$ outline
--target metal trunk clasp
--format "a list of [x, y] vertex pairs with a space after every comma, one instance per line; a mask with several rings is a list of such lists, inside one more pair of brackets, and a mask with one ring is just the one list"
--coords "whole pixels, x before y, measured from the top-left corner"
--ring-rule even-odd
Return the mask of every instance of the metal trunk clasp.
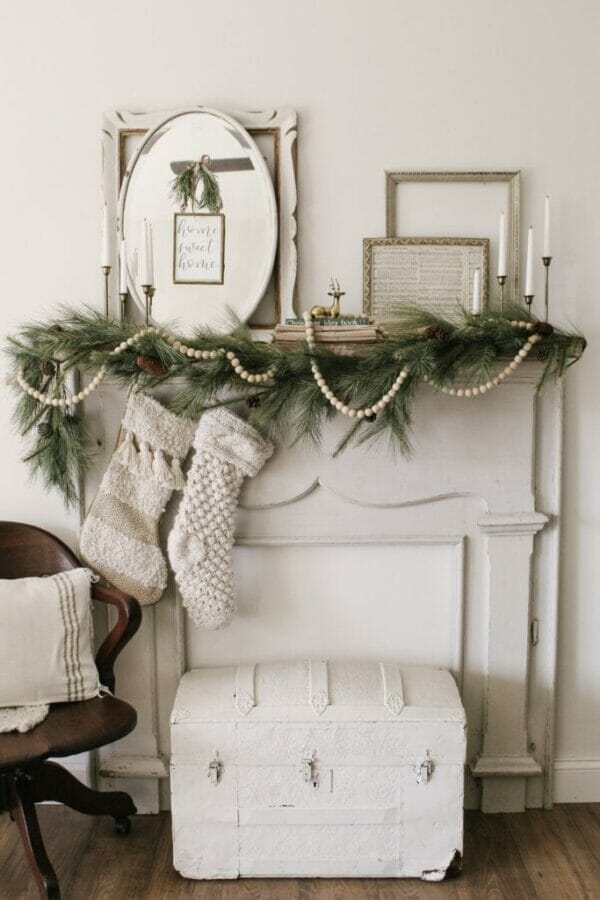
[[222, 775], [223, 765], [219, 758], [218, 751], [215, 751], [214, 755], [208, 766], [207, 776], [213, 785], [217, 785]]
[[425, 759], [414, 769], [417, 775], [417, 784], [427, 784], [434, 769], [434, 765], [429, 756], [429, 751], [426, 751]]
[[306, 752], [302, 759], [301, 774], [304, 781], [308, 784], [310, 784], [316, 789], [319, 785], [319, 777], [315, 770], [316, 753], [313, 749], [312, 753]]

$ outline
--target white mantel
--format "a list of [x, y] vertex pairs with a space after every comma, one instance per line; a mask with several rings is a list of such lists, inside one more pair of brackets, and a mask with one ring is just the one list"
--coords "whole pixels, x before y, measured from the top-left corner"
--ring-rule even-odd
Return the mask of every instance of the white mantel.
[[[437, 395], [424, 385], [416, 397], [412, 460], [390, 454], [384, 445], [351, 448], [334, 460], [330, 453], [347, 423], [340, 416], [325, 432], [324, 446], [281, 447], [257, 478], [246, 484], [240, 503], [235, 561], [239, 616], [229, 628], [217, 633], [200, 631], [187, 622], [171, 588], [156, 607], [146, 609], [141, 630], [123, 656], [117, 674], [118, 693], [138, 709], [137, 731], [104, 753], [99, 767], [107, 782], [131, 790], [141, 810], [153, 811], [168, 804], [169, 715], [180, 674], [190, 667], [309, 656], [369, 658], [438, 664], [450, 667], [462, 689], [469, 725], [467, 803], [487, 811], [515, 811], [551, 803], [562, 417], [562, 383], [548, 385], [540, 396], [534, 391], [542, 366], [528, 361], [508, 383], [482, 398], [460, 399]], [[90, 427], [105, 451], [85, 485], [90, 502], [115, 440], [124, 399], [115, 385], [107, 385], [90, 403]], [[170, 509], [162, 528], [165, 534], [174, 512]]]

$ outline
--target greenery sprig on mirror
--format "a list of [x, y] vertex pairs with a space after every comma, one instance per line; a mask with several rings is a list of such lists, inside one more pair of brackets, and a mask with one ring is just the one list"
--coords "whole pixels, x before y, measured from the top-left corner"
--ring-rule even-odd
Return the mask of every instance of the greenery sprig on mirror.
[[[189, 164], [171, 182], [170, 194], [179, 205], [182, 212], [189, 210], [194, 213], [198, 209], [207, 209], [209, 213], [218, 213], [222, 207], [222, 201], [217, 178], [210, 169], [210, 158], [205, 155], [198, 161]], [[197, 193], [200, 183], [202, 183], [202, 193], [198, 201]]]
[[[229, 334], [199, 329], [191, 338], [179, 338], [166, 328], [141, 327], [135, 323], [113, 320], [91, 309], [66, 310], [49, 322], [26, 325], [7, 343], [14, 370], [13, 383], [20, 393], [14, 416], [20, 433], [32, 441], [25, 459], [48, 487], [58, 488], [68, 505], [76, 502], [79, 477], [92, 460], [79, 407], [106, 376], [129, 388], [152, 389], [175, 378], [170, 403], [172, 410], [194, 419], [205, 409], [220, 405], [246, 405], [248, 417], [267, 437], [320, 440], [322, 424], [339, 410], [352, 418], [350, 428], [336, 450], [336, 454], [353, 442], [358, 444], [385, 436], [404, 453], [410, 453], [411, 414], [417, 385], [425, 380], [436, 390], [457, 398], [480, 397], [509, 377], [528, 352], [545, 364], [539, 386], [551, 376], [558, 376], [585, 351], [584, 336], [556, 329], [529, 316], [520, 305], [504, 310], [475, 316], [463, 311], [450, 320], [416, 307], [407, 307], [395, 322], [387, 325], [387, 339], [364, 347], [355, 355], [343, 356], [313, 341], [313, 326], [307, 317], [307, 341], [290, 348], [254, 341], [248, 328], [236, 323]], [[79, 371], [92, 376], [84, 390], [69, 394], [69, 378]]]

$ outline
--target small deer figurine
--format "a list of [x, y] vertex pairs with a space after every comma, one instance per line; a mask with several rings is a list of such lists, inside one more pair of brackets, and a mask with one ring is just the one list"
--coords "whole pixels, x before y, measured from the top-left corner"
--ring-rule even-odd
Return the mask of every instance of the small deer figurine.
[[333, 301], [332, 305], [328, 307], [317, 305], [311, 308], [311, 318], [334, 318], [340, 315], [340, 298], [346, 294], [340, 289], [339, 280], [330, 278], [330, 290], [327, 295], [333, 297]]

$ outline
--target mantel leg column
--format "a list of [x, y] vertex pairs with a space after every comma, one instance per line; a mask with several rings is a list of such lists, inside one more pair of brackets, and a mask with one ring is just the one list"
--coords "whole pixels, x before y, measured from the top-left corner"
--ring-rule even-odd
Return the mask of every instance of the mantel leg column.
[[541, 773], [540, 765], [528, 754], [527, 703], [531, 577], [531, 559], [534, 535], [545, 526], [547, 517], [537, 512], [506, 515], [487, 515], [477, 524], [487, 536], [487, 548], [489, 567], [489, 598], [488, 655], [484, 713], [483, 752], [472, 767], [473, 776], [482, 778], [482, 812], [516, 812], [525, 810], [526, 777]]

